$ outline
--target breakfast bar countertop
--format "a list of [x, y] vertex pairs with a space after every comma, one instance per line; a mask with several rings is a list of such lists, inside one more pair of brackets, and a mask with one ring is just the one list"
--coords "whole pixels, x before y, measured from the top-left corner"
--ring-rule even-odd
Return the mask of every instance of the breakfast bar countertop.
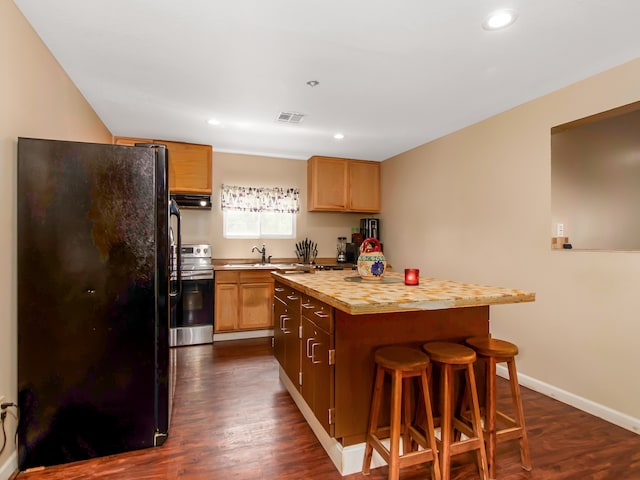
[[354, 270], [342, 271], [322, 271], [312, 274], [288, 274], [271, 272], [275, 279], [289, 286], [351, 315], [411, 311], [448, 309], [452, 308], [530, 302], [535, 301], [535, 293], [514, 289], [458, 282], [424, 277], [420, 277], [420, 284], [415, 286], [405, 286], [402, 273], [387, 272], [381, 281], [365, 281], [360, 279]]

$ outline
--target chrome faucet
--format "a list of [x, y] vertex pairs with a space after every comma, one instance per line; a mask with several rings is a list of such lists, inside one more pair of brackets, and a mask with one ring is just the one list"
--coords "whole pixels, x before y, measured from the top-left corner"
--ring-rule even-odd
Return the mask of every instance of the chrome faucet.
[[[266, 263], [266, 247], [264, 243], [262, 245], [262, 249], [259, 249], [257, 246], [253, 246], [252, 250], [252, 254], [253, 252], [257, 252], [261, 254], [261, 263], [264, 264]], [[271, 258], [271, 256], [269, 256], [269, 261]]]

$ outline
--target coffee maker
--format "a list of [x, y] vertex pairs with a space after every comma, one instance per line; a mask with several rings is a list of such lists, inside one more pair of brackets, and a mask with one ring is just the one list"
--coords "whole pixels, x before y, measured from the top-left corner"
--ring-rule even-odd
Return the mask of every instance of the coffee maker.
[[[359, 234], [352, 234], [352, 242], [346, 244], [346, 251], [345, 260], [349, 263], [356, 263], [360, 253], [359, 251], [362, 241], [368, 238], [374, 238], [380, 242], [380, 220], [377, 218], [362, 218], [360, 221], [360, 230]], [[357, 241], [353, 238], [357, 236], [358, 240]]]

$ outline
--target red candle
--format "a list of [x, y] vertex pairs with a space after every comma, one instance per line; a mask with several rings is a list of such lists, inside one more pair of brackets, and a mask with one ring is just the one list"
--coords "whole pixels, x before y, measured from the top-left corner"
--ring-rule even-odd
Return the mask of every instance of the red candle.
[[419, 269], [408, 268], [404, 270], [405, 274], [405, 279], [404, 283], [407, 285], [418, 285], [419, 283]]

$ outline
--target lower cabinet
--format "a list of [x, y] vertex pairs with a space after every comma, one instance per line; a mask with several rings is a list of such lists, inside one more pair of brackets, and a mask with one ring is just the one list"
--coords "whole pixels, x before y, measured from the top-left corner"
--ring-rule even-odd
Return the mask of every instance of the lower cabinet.
[[273, 280], [269, 270], [252, 270], [250, 271], [217, 271], [215, 275], [215, 285], [214, 326], [215, 332], [224, 332], [250, 330], [267, 329], [272, 328], [272, 322]]
[[301, 366], [301, 344], [300, 329], [301, 325], [300, 318], [300, 296], [298, 292], [277, 282], [275, 285], [273, 326], [274, 332], [274, 354], [287, 376], [296, 387], [300, 390]]
[[335, 412], [334, 376], [335, 366], [335, 357], [333, 323], [333, 308], [276, 281], [274, 299], [274, 355], [293, 384], [297, 386], [307, 404], [328, 433], [334, 436]]

